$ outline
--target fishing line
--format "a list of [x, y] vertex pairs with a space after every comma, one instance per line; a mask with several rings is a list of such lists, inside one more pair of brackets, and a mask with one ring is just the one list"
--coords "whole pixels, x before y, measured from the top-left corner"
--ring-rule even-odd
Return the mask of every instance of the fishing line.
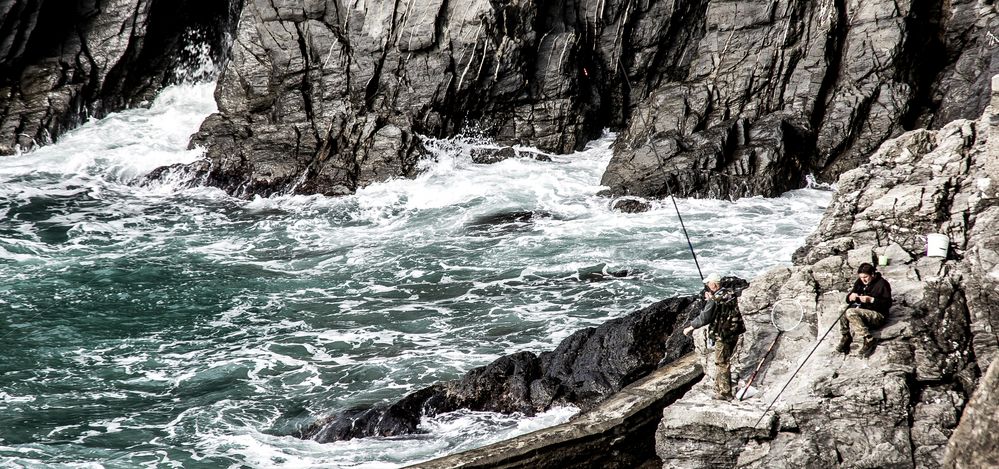
[[[668, 178], [664, 178], [664, 182], [673, 204], [684, 235], [700, 278], [703, 282], [704, 277], [697, 258], [696, 253], [686, 228], [677, 204], [671, 187]], [[652, 142], [652, 132], [650, 131], [646, 143], [652, 150], [661, 167], [664, 161], [658, 152], [655, 146]], [[633, 89], [630, 82], [630, 78], [619, 62], [618, 67], [624, 77], [630, 91]], [[648, 122], [641, 113], [637, 113], [640, 118], [647, 129], [650, 129]]]

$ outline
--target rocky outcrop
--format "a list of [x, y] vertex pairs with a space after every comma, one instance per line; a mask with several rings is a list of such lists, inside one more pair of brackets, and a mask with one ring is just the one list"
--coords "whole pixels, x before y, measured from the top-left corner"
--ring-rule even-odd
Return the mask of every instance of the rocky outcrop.
[[206, 147], [209, 162], [198, 164], [210, 183], [244, 195], [284, 192], [343, 194], [376, 181], [413, 174], [423, 152], [418, 135], [451, 136], [466, 130], [494, 137], [498, 143], [530, 145], [555, 153], [578, 149], [603, 128], [623, 129], [603, 181], [614, 195], [661, 197], [668, 194], [726, 197], [754, 194], [773, 195], [801, 186], [810, 171], [827, 181], [863, 162], [884, 140], [916, 127], [941, 125], [955, 118], [978, 116], [988, 99], [987, 70], [996, 67], [996, 5], [978, 1], [933, 2], [852, 0], [654, 1], [592, 0], [565, 3], [421, 0], [404, 2], [319, 0], [303, 3], [256, 0], [243, 8], [230, 66], [219, 81], [219, 114], [208, 119], [192, 143]]
[[[555, 350], [537, 355], [531, 352], [522, 352], [502, 357], [485, 366], [471, 370], [461, 379], [434, 385], [412, 393], [392, 405], [373, 408], [348, 410], [303, 430], [300, 436], [326, 442], [368, 436], [386, 436], [417, 432], [420, 418], [461, 409], [532, 415], [558, 405], [574, 405], [586, 410], [655, 369], [659, 364], [671, 362], [692, 350], [692, 341], [681, 333], [682, 326], [699, 311], [702, 301], [695, 295], [664, 300], [619, 319], [612, 320], [598, 327], [580, 330], [563, 340]], [[730, 277], [723, 282], [738, 291], [746, 287], [745, 281]]]
[[150, 101], [164, 85], [186, 78], [203, 79], [198, 70], [206, 55], [216, 64], [221, 63], [228, 45], [225, 37], [235, 25], [234, 15], [241, 7], [241, 0], [200, 3], [191, 1], [135, 0], [96, 1], [0, 0], [0, 156], [47, 143], [88, 117], [100, 117], [109, 112]]
[[515, 469], [553, 469], [576, 468], [621, 469], [651, 468], [660, 465], [654, 450], [653, 436], [664, 407], [683, 395], [703, 374], [697, 360], [692, 354], [688, 354], [638, 380], [601, 402], [594, 408], [576, 415], [565, 423], [471, 450], [407, 466], [411, 469], [496, 468]]
[[705, 9], [687, 18], [689, 28], [694, 23], [702, 36], [695, 43], [666, 46], [688, 60], [670, 80], [653, 88], [637, 108], [615, 146], [615, 155], [602, 181], [616, 193], [659, 198], [669, 193], [713, 197], [735, 197], [757, 194], [772, 196], [803, 184], [803, 176], [813, 171], [822, 181], [834, 181], [839, 174], [862, 163], [885, 140], [913, 127], [942, 125], [956, 118], [976, 118], [987, 104], [989, 69], [999, 65], [992, 31], [998, 22], [994, 4], [974, 1], [946, 2], [830, 0], [817, 2], [775, 1], [705, 2]]
[[591, 89], [584, 52], [594, 45], [592, 35], [580, 36], [592, 17], [574, 5], [541, 7], [531, 2], [417, 0], [403, 3], [382, 1], [346, 2], [335, 0], [295, 3], [261, 0], [248, 2], [241, 16], [230, 67], [221, 75], [218, 91], [219, 114], [209, 117], [192, 143], [206, 147], [210, 163], [208, 182], [238, 194], [268, 194], [280, 191], [332, 194], [348, 193], [369, 183], [414, 174], [416, 162], [424, 153], [417, 134], [433, 136], [454, 135], [472, 123], [506, 143], [529, 143], [547, 151], [571, 151], [597, 135], [600, 130], [588, 116], [609, 103]]
[[[994, 326], [999, 321], [999, 145], [999, 78], [995, 79], [992, 103], [979, 120], [957, 120], [937, 130], [913, 130], [883, 144], [862, 167], [847, 172], [839, 179], [838, 191], [816, 232], [795, 255], [795, 266], [775, 268], [754, 281], [739, 300], [747, 325], [733, 368], [742, 379], [751, 373], [776, 335], [769, 313], [778, 300], [802, 306], [803, 325], [781, 336], [772, 357], [757, 379], [759, 394], [742, 402], [714, 401], [703, 383], [667, 409], [657, 434], [657, 450], [667, 467], [940, 467], [949, 444], [953, 458], [993, 444], [974, 439], [983, 434], [969, 428], [955, 432], [962, 411], [986, 425], [994, 408], [989, 379], [979, 387], [980, 373], [999, 356], [999, 337]], [[892, 285], [895, 301], [885, 325], [874, 333], [880, 343], [869, 360], [857, 356], [857, 344], [848, 357], [833, 351], [839, 337], [836, 324], [859, 263], [889, 259], [880, 269]], [[926, 233], [944, 233], [952, 240], [948, 258], [925, 257]], [[823, 341], [768, 414], [763, 413], [801, 361], [832, 326], [832, 335]], [[976, 387], [980, 391], [974, 405], [964, 409]], [[705, 374], [714, 373], [709, 362]], [[990, 455], [978, 453], [984, 462]]]

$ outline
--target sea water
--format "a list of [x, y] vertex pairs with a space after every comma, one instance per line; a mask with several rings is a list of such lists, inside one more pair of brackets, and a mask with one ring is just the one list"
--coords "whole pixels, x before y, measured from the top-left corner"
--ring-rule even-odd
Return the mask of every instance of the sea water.
[[[553, 155], [551, 163], [519, 158], [485, 166], [471, 163], [470, 151], [491, 144], [477, 139], [424, 140], [431, 154], [418, 177], [374, 184], [349, 197], [283, 196], [245, 200], [179, 181], [144, 183], [143, 175], [159, 166], [197, 161], [203, 152], [187, 148], [189, 137], [215, 108], [212, 83], [168, 87], [148, 108], [130, 110], [92, 121], [33, 152], [0, 159], [0, 467], [394, 467], [468, 449], [568, 420], [577, 409], [560, 407], [535, 417], [464, 411], [423, 419], [419, 435], [319, 444], [290, 436], [296, 429], [346, 408], [391, 402], [423, 386], [457, 377], [506, 353], [550, 350], [572, 332], [626, 314], [665, 297], [696, 292], [701, 282], [671, 202], [657, 203], [648, 213], [626, 214], [609, 209], [608, 199], [596, 196], [614, 137], [610, 132], [573, 155]], [[828, 189], [807, 187], [773, 199], [677, 200], [703, 271], [751, 277], [789, 261], [793, 251], [816, 225], [832, 194]], [[625, 277], [600, 275], [625, 270]]]

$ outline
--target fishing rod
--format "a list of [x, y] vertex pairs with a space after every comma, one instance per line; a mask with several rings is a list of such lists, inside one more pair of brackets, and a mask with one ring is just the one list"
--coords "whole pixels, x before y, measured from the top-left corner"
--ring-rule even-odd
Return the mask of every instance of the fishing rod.
[[835, 321], [834, 321], [801, 363], [788, 379], [784, 386], [780, 390], [761, 415], [759, 419], [756, 423], [753, 428], [756, 428], [763, 420], [766, 415], [783, 393], [800, 370], [817, 349], [822, 342], [831, 331], [841, 320], [848, 308], [844, 308]]
[[784, 332], [779, 330], [771, 344], [761, 359], [758, 365], [750, 376], [741, 392], [739, 392], [737, 396], [740, 401], [744, 400], [747, 393], [757, 377], [767, 359], [770, 355], [782, 334]]
[[692, 255], [695, 266], [702, 281], [704, 280], [704, 276], [699, 265], [695, 251], [688, 234], [684, 223], [671, 189], [668, 180], [666, 181], [667, 189], [670, 193], [670, 197], [674, 206], [675, 210], [683, 232], [688, 244], [689, 249]]

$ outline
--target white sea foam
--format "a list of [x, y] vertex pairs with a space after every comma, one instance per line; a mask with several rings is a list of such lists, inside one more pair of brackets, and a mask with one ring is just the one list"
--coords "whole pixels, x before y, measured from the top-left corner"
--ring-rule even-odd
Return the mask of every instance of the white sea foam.
[[213, 98], [214, 83], [199, 83], [167, 87], [147, 109], [133, 109], [113, 114], [105, 118], [90, 122], [60, 137], [59, 142], [18, 156], [5, 158], [0, 168], [0, 177], [20, 176], [40, 173], [99, 176], [104, 180], [128, 182], [158, 167], [178, 163], [189, 163], [202, 156], [199, 150], [183, 151], [190, 137], [197, 129], [205, 117], [216, 110]]
[[516, 415], [505, 415], [487, 412], [458, 411], [423, 420], [419, 427], [431, 434], [396, 437], [360, 439], [321, 445], [312, 441], [266, 434], [249, 429], [234, 429], [228, 432], [209, 432], [198, 445], [198, 450], [204, 457], [240, 455], [241, 463], [254, 467], [262, 467], [394, 468], [454, 452], [466, 450], [565, 422], [579, 411], [575, 407], [562, 407], [528, 418]]

